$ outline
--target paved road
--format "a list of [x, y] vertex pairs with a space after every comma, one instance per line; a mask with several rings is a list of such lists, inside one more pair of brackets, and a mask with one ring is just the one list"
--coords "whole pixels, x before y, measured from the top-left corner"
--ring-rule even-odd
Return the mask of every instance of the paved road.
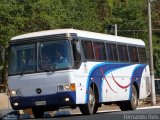
[[[65, 113], [60, 114], [62, 115], [56, 116], [48, 116], [48, 118], [42, 118], [37, 120], [148, 120], [148, 119], [151, 120], [160, 120], [160, 106], [155, 106], [157, 107], [151, 107], [139, 108], [138, 110], [132, 111], [119, 111], [118, 109], [113, 111], [102, 111], [96, 114], [92, 115], [83, 115], [79, 113], [70, 115], [68, 113], [68, 115]], [[35, 120], [37, 119], [31, 118], [29, 119], [24, 119], [27, 120]]]
[[[80, 111], [78, 109], [74, 110], [68, 110], [70, 111], [63, 110], [59, 112], [56, 113], [56, 117], [52, 112], [51, 116], [48, 114], [47, 114], [44, 116], [49, 118], [43, 118], [39, 120], [67, 120], [71, 119], [75, 120], [79, 119], [90, 120], [113, 120], [115, 119], [122, 120], [120, 119], [125, 120], [134, 120], [134, 118], [137, 120], [139, 119], [134, 116], [132, 116], [130, 117], [130, 114], [142, 114], [142, 116], [137, 116], [140, 117], [144, 120], [147, 119], [156, 120], [158, 117], [160, 120], [160, 95], [157, 96], [156, 97], [157, 101], [157, 105], [159, 105], [159, 107], [157, 108], [147, 109], [149, 108], [140, 108], [146, 106], [150, 106], [150, 100], [149, 98], [144, 101], [143, 101], [142, 105], [139, 106], [138, 110], [134, 111], [122, 112], [118, 109], [120, 108], [116, 106], [107, 106], [103, 107], [103, 105], [99, 110], [102, 112], [98, 112], [100, 113], [94, 115], [88, 116], [81, 115]], [[20, 116], [21, 120], [34, 120], [36, 119], [32, 119], [34, 118], [26, 114], [24, 114]], [[10, 113], [8, 112], [13, 110], [11, 109], [0, 109], [0, 119], [1, 120], [1, 117], [5, 115], [5, 113]], [[6, 102], [6, 105], [1, 102], [0, 107], [7, 108], [11, 108], [8, 104], [8, 102]], [[8, 101], [7, 98], [9, 97], [3, 97], [6, 98], [1, 101], [5, 102], [3, 101]], [[3, 94], [0, 94], [0, 98], [2, 98], [2, 97], [7, 95]], [[125, 116], [125, 115], [129, 115], [129, 116]], [[6, 120], [10, 120], [12, 119], [8, 119]], [[149, 115], [149, 116], [146, 115], [150, 114]], [[103, 111], [106, 110], [108, 111]], [[12, 117], [14, 117], [13, 115]], [[14, 120], [13, 118], [12, 120]], [[2, 106], [3, 105], [5, 106]], [[141, 110], [142, 109], [144, 110]], [[111, 111], [112, 110], [114, 111]]]

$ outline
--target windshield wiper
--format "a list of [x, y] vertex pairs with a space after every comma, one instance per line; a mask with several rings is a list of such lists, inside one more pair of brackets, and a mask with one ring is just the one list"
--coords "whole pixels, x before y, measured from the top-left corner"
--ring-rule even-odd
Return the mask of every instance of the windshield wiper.
[[24, 66], [20, 74], [22, 77], [23, 75], [24, 74], [26, 70]]
[[26, 71], [27, 73], [33, 71], [35, 69], [31, 67], [33, 66], [24, 66], [22, 69], [21, 73], [21, 77]]
[[55, 70], [55, 65], [52, 65], [52, 67], [51, 65], [49, 69], [43, 69], [42, 67], [42, 70], [46, 72], [50, 72], [51, 70], [52, 74]]

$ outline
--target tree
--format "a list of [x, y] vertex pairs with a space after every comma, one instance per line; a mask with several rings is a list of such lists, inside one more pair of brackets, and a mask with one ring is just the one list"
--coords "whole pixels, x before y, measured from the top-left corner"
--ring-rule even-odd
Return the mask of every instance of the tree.
[[[87, 0], [1, 0], [0, 3], [0, 44], [3, 48], [7, 48], [10, 39], [14, 36], [30, 32], [45, 30], [51, 29], [66, 28], [72, 28], [92, 31], [105, 33], [106, 26], [112, 24], [118, 24], [118, 35], [123, 36], [129, 37], [140, 38], [144, 40], [146, 44], [148, 43], [147, 22], [147, 4], [146, 0]], [[152, 9], [153, 29], [160, 29], [160, 24], [159, 20], [160, 18], [160, 6], [159, 8], [160, 1], [156, 0], [158, 1], [152, 2]], [[159, 31], [153, 31], [153, 40], [154, 48], [158, 48], [158, 44], [160, 44], [160, 36]], [[4, 65], [1, 59], [0, 65]], [[158, 54], [160, 52], [154, 51]], [[156, 70], [158, 69], [156, 66]]]
[[159, 30], [160, 26], [160, 1], [158, 0], [153, 2], [152, 3], [152, 20], [153, 30], [154, 48], [156, 48], [154, 47], [158, 48], [160, 44], [160, 28]]
[[119, 28], [118, 35], [119, 35], [123, 36], [136, 38], [140, 38], [146, 41], [147, 43], [147, 25], [145, 9], [146, 8], [145, 3], [145, 1], [138, 1], [138, 2], [134, 0], [130, 0], [126, 2], [128, 3], [120, 3], [122, 4], [115, 8], [113, 13], [119, 20], [117, 24], [118, 24], [118, 30]]
[[155, 77], [159, 78], [160, 76], [160, 48], [155, 48], [153, 53], [155, 54], [153, 54], [154, 60], [154, 65], [155, 73]]

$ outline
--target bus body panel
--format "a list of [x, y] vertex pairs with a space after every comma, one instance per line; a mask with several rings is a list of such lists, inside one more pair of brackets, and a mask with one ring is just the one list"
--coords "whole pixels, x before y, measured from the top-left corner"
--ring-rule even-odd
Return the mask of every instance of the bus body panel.
[[[86, 98], [87, 100], [87, 92], [92, 82], [95, 83], [98, 88], [99, 98], [99, 102], [112, 102], [117, 101], [130, 100], [131, 92], [132, 92], [131, 87], [134, 81], [136, 83], [140, 92], [139, 95], [140, 93], [139, 99], [142, 99], [148, 96], [150, 92], [150, 88], [146, 87], [150, 85], [150, 81], [149, 66], [145, 64], [129, 64], [123, 63], [103, 62], [87, 62], [82, 64], [79, 70], [75, 71], [75, 75], [78, 75], [76, 83], [77, 83], [77, 85], [82, 85], [78, 87], [81, 89], [81, 93], [77, 91], [77, 99], [77, 104], [87, 103]], [[148, 92], [145, 92], [147, 88], [149, 89]], [[81, 96], [84, 96], [85, 94], [85, 99], [84, 97], [82, 98]], [[80, 96], [81, 98], [82, 99], [78, 99]]]
[[143, 72], [141, 81], [139, 91], [139, 99], [144, 99], [149, 96], [149, 95], [151, 92], [151, 84], [150, 77], [149, 72], [150, 74], [149, 69], [149, 65], [147, 66], [146, 67]]
[[67, 71], [59, 71], [55, 72], [41, 73], [33, 74], [19, 75], [15, 76], [11, 76], [8, 78], [9, 86], [10, 89], [20, 89], [21, 91], [22, 96], [30, 96], [39, 95], [36, 93], [36, 89], [38, 88], [41, 88], [43, 92], [40, 94], [43, 95], [52, 94], [58, 92], [57, 89], [58, 85], [63, 85], [73, 83], [75, 83], [74, 76], [73, 77], [73, 72]]
[[75, 76], [76, 82], [76, 104], [84, 104], [85, 102], [86, 90], [87, 92], [86, 88], [87, 80], [86, 81], [87, 78], [83, 76]]
[[[58, 91], [58, 86], [63, 85], [72, 84], [70, 83], [75, 83], [74, 75], [73, 71], [58, 71], [54, 72], [41, 73], [33, 74], [27, 74], [23, 75], [11, 76], [8, 78], [8, 82], [10, 90], [19, 90], [20, 94], [19, 96], [12, 96], [10, 97], [13, 108], [15, 107], [15, 109], [18, 109], [20, 106], [17, 108], [14, 105], [13, 107], [13, 103], [18, 102], [18, 101], [22, 103], [21, 106], [23, 108], [27, 108], [36, 106], [35, 105], [35, 101], [43, 100], [48, 102], [48, 106], [50, 105], [54, 106], [55, 105], [64, 105], [66, 104], [64, 103], [69, 104], [64, 101], [65, 97], [71, 97], [72, 104], [76, 104], [76, 92], [74, 91]], [[41, 89], [41, 93], [37, 93], [37, 89]], [[63, 100], [60, 100], [61, 99]]]
[[[61, 71], [55, 72], [31, 74], [19, 76], [13, 76], [9, 77], [9, 88], [12, 89], [19, 89], [22, 93], [21, 92], [22, 96], [18, 96], [17, 98], [13, 97], [13, 101], [11, 98], [11, 101], [15, 102], [14, 99], [21, 99], [24, 101], [30, 100], [34, 101], [37, 99], [38, 101], [40, 97], [44, 98], [47, 102], [48, 99], [55, 99], [52, 101], [57, 101], [54, 96], [62, 96], [66, 94], [71, 94], [71, 96], [74, 96], [74, 104], [82, 104], [87, 103], [86, 98], [87, 100], [87, 96], [88, 86], [93, 82], [94, 82], [98, 88], [99, 96], [99, 102], [103, 103], [104, 102], [108, 102], [119, 101], [128, 100], [130, 99], [131, 89], [131, 83], [135, 81], [139, 81], [138, 84], [140, 92], [140, 97], [138, 98], [142, 99], [149, 95], [149, 91], [148, 93], [145, 91], [147, 88], [146, 82], [148, 85], [149, 79], [149, 66], [145, 67], [141, 76], [145, 76], [140, 79], [141, 80], [136, 79], [139, 77], [133, 78], [133, 75], [136, 68], [140, 67], [139, 63], [134, 65], [128, 64], [123, 64], [111, 63], [107, 62], [107, 63], [102, 62], [104, 63], [87, 62], [82, 64], [79, 70], [75, 70], [72, 72]], [[58, 93], [57, 88], [58, 85], [68, 84], [71, 83], [76, 83], [76, 91], [75, 93], [63, 92]], [[41, 88], [43, 92], [39, 96], [36, 92], [36, 88]], [[51, 102], [53, 103], [49, 105], [57, 105], [58, 103], [56, 102]], [[65, 105], [64, 101], [59, 103], [59, 105]], [[111, 69], [106, 70], [107, 67]], [[92, 75], [92, 72], [94, 72], [94, 75]], [[17, 84], [15, 84], [16, 81]], [[96, 70], [96, 75], [95, 73]], [[86, 97], [81, 97], [84, 96]], [[32, 105], [34, 104], [33, 102]]]
[[[129, 99], [130, 89], [132, 81], [132, 75], [134, 68], [138, 65], [128, 65], [128, 66], [115, 69], [111, 70], [108, 72], [106, 72], [105, 77], [103, 80], [103, 88], [105, 88], [103, 92], [102, 91], [103, 95], [103, 101], [109, 102], [110, 101], [120, 101], [127, 100]], [[106, 93], [110, 93], [110, 95], [105, 95]]]

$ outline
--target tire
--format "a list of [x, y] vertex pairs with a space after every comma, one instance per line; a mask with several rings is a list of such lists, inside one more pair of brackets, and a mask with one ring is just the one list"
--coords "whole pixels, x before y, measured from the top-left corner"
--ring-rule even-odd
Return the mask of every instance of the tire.
[[132, 96], [130, 101], [129, 102], [129, 110], [135, 110], [137, 108], [138, 104], [138, 96], [136, 87], [133, 85], [132, 88]]
[[97, 112], [98, 108], [98, 102], [97, 98], [95, 94], [95, 91], [94, 93], [92, 89], [90, 86], [90, 90], [88, 99], [88, 103], [86, 104], [80, 105], [79, 107], [82, 114], [87, 115], [95, 114]]
[[43, 118], [44, 114], [44, 111], [43, 110], [39, 108], [40, 109], [36, 108], [32, 108], [32, 111], [35, 118]]
[[122, 111], [135, 110], [137, 108], [138, 104], [138, 96], [136, 88], [133, 84], [132, 86], [132, 93], [131, 100], [127, 101], [124, 101], [119, 104], [119, 106]]
[[125, 111], [129, 110], [128, 107], [128, 101], [122, 101], [124, 102], [120, 102], [119, 106], [121, 110], [121, 111]]

